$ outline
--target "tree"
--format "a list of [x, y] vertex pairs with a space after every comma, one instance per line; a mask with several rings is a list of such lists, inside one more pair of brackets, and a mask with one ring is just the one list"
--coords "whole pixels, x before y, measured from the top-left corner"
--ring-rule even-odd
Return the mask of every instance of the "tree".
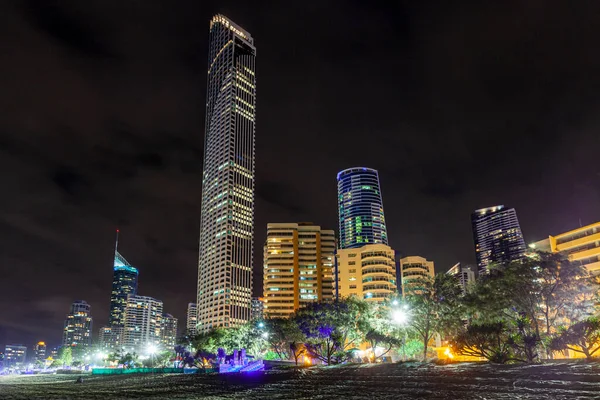
[[267, 334], [267, 341], [271, 350], [276, 353], [279, 359], [290, 359], [294, 358], [294, 352], [291, 348], [291, 343], [300, 343], [304, 341], [305, 337], [299, 327], [293, 320], [285, 318], [274, 318], [264, 320], [264, 330]]
[[436, 333], [441, 335], [454, 333], [462, 326], [460, 298], [462, 294], [462, 290], [455, 278], [447, 274], [439, 274], [432, 278], [424, 277], [412, 280], [407, 286], [407, 292], [406, 301], [409, 307], [408, 311], [410, 318], [409, 325], [416, 333], [423, 343], [423, 361], [427, 358], [428, 345]]
[[494, 363], [504, 364], [512, 358], [511, 347], [509, 343], [509, 333], [504, 323], [500, 322], [495, 323], [475, 324], [469, 326], [455, 337], [450, 345], [454, 353], [461, 355], [465, 355], [485, 358]]
[[[593, 298], [597, 295], [598, 285], [590, 277], [583, 266], [571, 262], [564, 256], [559, 254], [537, 253], [536, 255], [502, 266], [498, 265], [492, 266], [490, 273], [480, 278], [475, 286], [463, 299], [471, 323], [481, 324], [501, 322], [508, 326], [516, 327], [517, 331], [513, 336], [516, 351], [528, 361], [533, 361], [531, 355], [538, 355], [534, 348], [541, 344], [546, 344], [559, 325], [565, 322], [578, 320], [589, 315], [593, 305]], [[546, 354], [551, 357], [549, 348]]]
[[550, 344], [551, 350], [564, 351], [568, 349], [585, 355], [588, 360], [591, 360], [594, 355], [600, 348], [600, 318], [592, 317], [582, 321], [578, 322], [563, 330], [551, 340]]
[[[369, 343], [373, 352], [372, 363], [381, 358], [390, 352], [394, 346], [398, 346], [402, 344], [402, 341], [392, 336], [386, 335], [380, 332], [372, 330], [367, 333], [365, 338]], [[388, 348], [377, 356], [376, 349], [380, 343]]]
[[294, 358], [295, 364], [297, 367], [299, 358], [306, 353], [306, 348], [304, 344], [302, 343], [295, 342], [291, 342], [290, 345], [290, 351], [293, 358]]
[[312, 303], [297, 312], [293, 319], [307, 339], [304, 344], [307, 352], [311, 357], [320, 360], [328, 365], [341, 362], [351, 357], [349, 350], [361, 343], [366, 332], [362, 331], [368, 325], [365, 321], [365, 317], [369, 315], [369, 305], [365, 302], [354, 298], [350, 298], [329, 303]]
[[57, 360], [55, 361], [58, 361], [60, 366], [71, 366], [73, 360], [72, 357], [72, 350], [70, 346], [62, 346], [59, 350], [57, 356]]

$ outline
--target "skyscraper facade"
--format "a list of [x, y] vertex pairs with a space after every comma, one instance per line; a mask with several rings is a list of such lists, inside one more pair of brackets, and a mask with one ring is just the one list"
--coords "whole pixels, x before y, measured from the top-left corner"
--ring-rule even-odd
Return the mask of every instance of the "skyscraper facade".
[[113, 279], [110, 306], [109, 326], [124, 326], [124, 317], [127, 301], [127, 295], [137, 295], [138, 274], [138, 270], [134, 267], [115, 249], [113, 272]]
[[161, 342], [164, 348], [169, 350], [173, 350], [176, 342], [177, 336], [177, 326], [178, 320], [172, 315], [167, 313], [163, 313], [162, 318], [161, 338]]
[[20, 344], [5, 344], [4, 361], [4, 366], [7, 367], [19, 365], [26, 363], [27, 347]]
[[408, 256], [400, 259], [399, 266], [401, 275], [400, 279], [401, 279], [402, 292], [404, 296], [411, 293], [418, 293], [420, 285], [419, 281], [423, 279], [429, 279], [434, 277], [434, 261], [428, 261], [425, 257], [416, 256]]
[[92, 332], [92, 327], [91, 306], [86, 302], [82, 300], [78, 300], [73, 303], [70, 308], [70, 311], [65, 321], [63, 333], [63, 339], [62, 344], [66, 346], [81, 346], [81, 348], [87, 348], [91, 346]]
[[498, 264], [506, 264], [512, 261], [521, 259], [524, 255], [526, 251], [526, 247], [516, 212], [515, 208], [505, 208], [503, 204], [491, 207], [479, 209], [474, 212], [471, 217], [473, 232], [476, 257], [479, 270], [485, 272], [491, 263]]
[[474, 283], [476, 279], [475, 272], [470, 266], [463, 266], [462, 267], [460, 263], [456, 263], [451, 269], [447, 271], [447, 274], [456, 277], [461, 286], [463, 294], [466, 294], [468, 287]]
[[38, 361], [43, 362], [46, 358], [46, 346], [45, 342], [41, 341], [40, 341], [33, 346], [34, 356], [36, 361]]
[[357, 297], [368, 302], [383, 303], [388, 299], [397, 295], [397, 289], [395, 255], [395, 251], [385, 244], [369, 244], [358, 248], [342, 249], [337, 251], [337, 282], [338, 294], [340, 298]]
[[531, 244], [530, 247], [535, 250], [553, 253], [561, 253], [567, 255], [570, 261], [586, 267], [589, 273], [595, 276], [600, 276], [600, 221], [586, 226], [583, 226], [567, 232], [552, 236], [551, 234], [547, 239]]
[[163, 305], [162, 301], [146, 296], [135, 296], [129, 295], [127, 299], [127, 306], [124, 319], [123, 346], [126, 351], [144, 351], [149, 345], [158, 346], [162, 344], [162, 327]]
[[198, 331], [206, 331], [215, 327], [224, 327], [240, 325], [250, 319], [252, 282], [255, 168], [254, 158], [256, 85], [255, 70], [255, 48], [253, 39], [249, 33], [222, 15], [216, 15], [211, 21], [208, 65], [202, 194], [197, 295], [198, 319]]
[[186, 335], [192, 336], [196, 335], [197, 331], [196, 329], [197, 321], [197, 308], [196, 303], [188, 303], [187, 311], [186, 330]]
[[333, 230], [323, 230], [318, 226], [308, 223], [270, 223], [267, 228], [267, 241], [264, 248], [264, 280], [263, 313], [266, 318], [288, 317], [301, 307], [313, 302], [325, 302], [332, 301], [334, 297], [333, 267], [334, 263], [335, 241], [335, 234]]
[[339, 226], [339, 245], [340, 249], [358, 248], [368, 244], [388, 244], [387, 232], [378, 173], [375, 169], [360, 167], [346, 169], [337, 174], [338, 196]]

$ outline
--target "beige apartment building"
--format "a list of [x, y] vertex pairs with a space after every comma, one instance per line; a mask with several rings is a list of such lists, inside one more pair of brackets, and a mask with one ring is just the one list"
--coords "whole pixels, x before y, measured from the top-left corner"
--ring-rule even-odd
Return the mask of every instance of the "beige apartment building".
[[434, 278], [434, 261], [428, 261], [425, 257], [415, 256], [408, 256], [400, 259], [400, 267], [402, 291], [403, 295], [407, 295], [411, 290], [411, 282], [423, 278]]
[[389, 246], [382, 244], [369, 244], [358, 248], [339, 249], [337, 253], [337, 260], [338, 296], [342, 298], [354, 296], [367, 301], [381, 303], [397, 294], [396, 272], [395, 265], [395, 251]]
[[589, 272], [594, 275], [600, 275], [600, 221], [592, 224], [553, 236], [549, 236], [548, 239], [536, 242], [529, 246], [533, 249], [553, 253], [562, 253], [568, 256], [569, 260], [573, 262], [577, 262], [586, 267]]
[[270, 223], [267, 227], [267, 240], [264, 247], [263, 304], [264, 318], [288, 317], [300, 308], [311, 302], [326, 302], [334, 300], [333, 274], [334, 254], [336, 248], [334, 230], [325, 230], [311, 223]]

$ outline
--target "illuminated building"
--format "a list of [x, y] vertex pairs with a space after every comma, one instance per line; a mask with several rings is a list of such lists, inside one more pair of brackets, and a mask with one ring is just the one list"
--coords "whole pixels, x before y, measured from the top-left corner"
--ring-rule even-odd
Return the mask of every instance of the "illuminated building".
[[337, 174], [338, 196], [339, 226], [340, 237], [339, 247], [343, 249], [352, 248], [359, 248], [367, 244], [388, 244], [387, 233], [381, 192], [379, 182], [378, 172], [373, 169], [360, 167], [346, 169]]
[[474, 270], [469, 266], [462, 267], [460, 263], [456, 263], [451, 269], [447, 271], [447, 274], [454, 276], [457, 278], [461, 286], [463, 294], [465, 294], [469, 285], [475, 282], [476, 279]]
[[186, 330], [186, 334], [190, 336], [195, 336], [197, 333], [196, 327], [197, 323], [197, 308], [196, 303], [188, 303], [187, 313]]
[[105, 326], [100, 328], [99, 335], [99, 344], [101, 348], [108, 350], [117, 350], [123, 348], [123, 340], [124, 326]]
[[45, 342], [41, 341], [40, 341], [33, 346], [33, 350], [34, 356], [36, 361], [45, 361], [46, 357], [46, 346]]
[[249, 33], [222, 15], [217, 15], [211, 20], [210, 30], [203, 169], [197, 294], [198, 330], [204, 332], [216, 327], [238, 326], [251, 319], [251, 304], [253, 252], [255, 164], [255, 93], [256, 89], [254, 41]]
[[174, 348], [177, 338], [177, 326], [178, 320], [170, 314], [164, 313], [162, 316], [162, 321], [161, 342], [164, 348], [171, 350]]
[[263, 311], [265, 318], [288, 317], [297, 310], [309, 303], [332, 301], [334, 297], [333, 288], [333, 269], [335, 246], [335, 235], [333, 230], [323, 230], [318, 226], [308, 223], [270, 223], [267, 227], [267, 241], [264, 248], [263, 302]]
[[70, 346], [80, 346], [80, 348], [87, 348], [91, 345], [92, 333], [92, 327], [91, 306], [83, 300], [78, 300], [71, 305], [69, 314], [68, 314], [64, 324], [63, 337], [62, 344]]
[[162, 338], [162, 325], [163, 305], [162, 301], [146, 296], [137, 296], [129, 295], [127, 299], [123, 337], [123, 347], [128, 351], [135, 350], [139, 352], [144, 351], [149, 345], [160, 346]]
[[254, 320], [262, 319], [263, 318], [264, 306], [264, 299], [261, 297], [253, 297], [251, 301], [251, 311], [252, 309], [251, 319]]
[[516, 212], [514, 208], [506, 208], [502, 205], [498, 205], [492, 207], [476, 210], [471, 217], [478, 270], [485, 273], [490, 264], [505, 264], [523, 258], [526, 248]]
[[26, 361], [27, 347], [19, 344], [9, 344], [5, 346], [4, 359], [4, 367], [12, 367], [24, 364]]
[[117, 250], [115, 245], [115, 250], [113, 272], [113, 278], [110, 307], [109, 322], [109, 326], [124, 326], [123, 319], [128, 295], [137, 295], [138, 274], [138, 270], [129, 263]]
[[570, 261], [578, 263], [587, 268], [588, 272], [594, 275], [600, 275], [600, 221], [596, 223], [578, 228], [570, 231], [553, 236], [549, 236], [548, 239], [543, 240], [530, 245], [533, 249], [551, 253], [561, 253], [567, 255]]
[[434, 278], [434, 262], [419, 256], [408, 256], [400, 259], [399, 267], [401, 275], [402, 295], [406, 295], [412, 292], [418, 292], [418, 288], [416, 284], [420, 279]]
[[342, 249], [337, 251], [337, 280], [338, 296], [342, 298], [354, 296], [367, 301], [380, 303], [397, 294], [397, 287], [395, 257], [395, 251], [385, 244], [370, 244], [358, 248]]

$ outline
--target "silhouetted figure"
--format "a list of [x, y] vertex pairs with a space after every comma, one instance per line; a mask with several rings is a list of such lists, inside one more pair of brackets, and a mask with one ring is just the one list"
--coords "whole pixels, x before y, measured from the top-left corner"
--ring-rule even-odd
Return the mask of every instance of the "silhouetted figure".
[[78, 377], [78, 378], [75, 383], [78, 384], [83, 383], [83, 377], [82, 376]]

